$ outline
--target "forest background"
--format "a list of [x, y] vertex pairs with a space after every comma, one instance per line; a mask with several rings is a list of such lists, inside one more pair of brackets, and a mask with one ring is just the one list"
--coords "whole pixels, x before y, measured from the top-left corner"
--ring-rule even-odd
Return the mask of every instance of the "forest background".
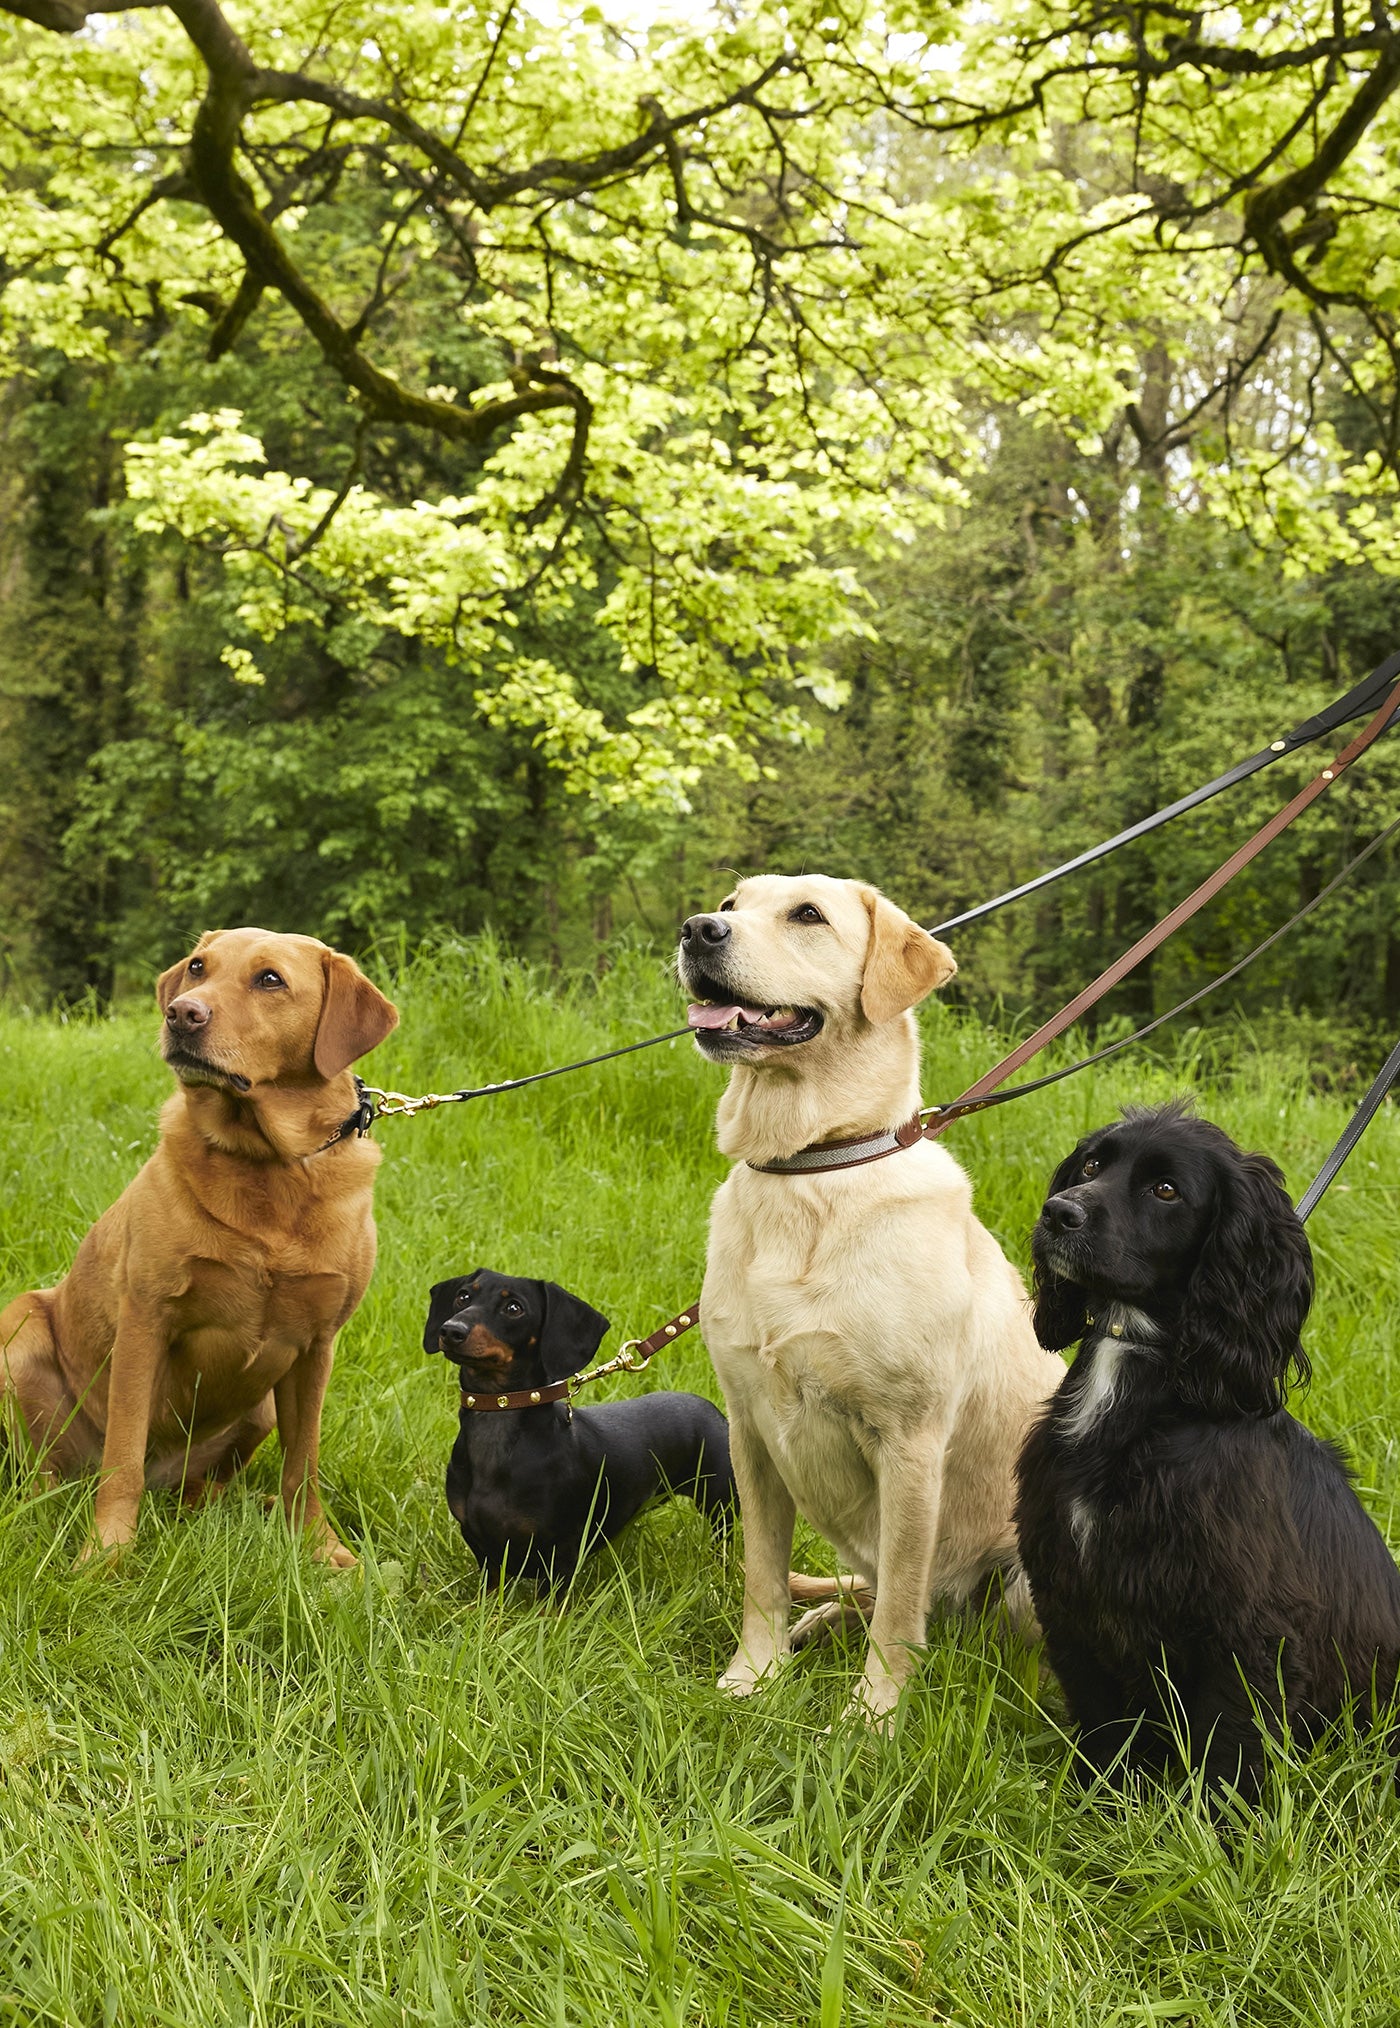
[[[514, 5], [0, 2], [0, 984], [34, 1004], [102, 1003], [147, 981], [199, 929], [241, 919], [306, 930], [357, 950], [488, 928], [553, 967], [606, 967], [621, 938], [666, 945], [687, 911], [717, 903], [732, 871], [816, 869], [871, 878], [924, 921], [947, 915], [1130, 822], [1283, 732], [1400, 645], [1394, 500], [1400, 461], [1400, 36], [1379, 0], [1318, 5], [725, 6], [660, 14]], [[1301, 760], [957, 942], [963, 999], [1017, 1013], [1081, 981], [1190, 886], [1305, 771]], [[1338, 1077], [1400, 1021], [1400, 866], [1392, 846], [1232, 991], [1256, 1032], [1286, 1009]], [[1298, 906], [1397, 811], [1400, 757], [1391, 743], [1122, 990], [1121, 1014], [1164, 1006]]]

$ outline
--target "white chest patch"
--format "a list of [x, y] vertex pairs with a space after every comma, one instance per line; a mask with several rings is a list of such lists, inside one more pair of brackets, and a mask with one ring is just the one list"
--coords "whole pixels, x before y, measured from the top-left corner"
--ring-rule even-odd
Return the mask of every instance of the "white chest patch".
[[1119, 1388], [1122, 1365], [1129, 1349], [1124, 1339], [1105, 1337], [1098, 1340], [1091, 1352], [1091, 1367], [1087, 1383], [1080, 1394], [1072, 1414], [1062, 1426], [1064, 1436], [1075, 1442], [1082, 1440], [1102, 1417], [1111, 1409]]
[[1092, 1361], [1088, 1379], [1072, 1414], [1062, 1426], [1062, 1434], [1071, 1442], [1081, 1441], [1111, 1409], [1125, 1381], [1124, 1365], [1130, 1355], [1149, 1351], [1161, 1343], [1161, 1333], [1150, 1318], [1126, 1304], [1113, 1304], [1096, 1323], [1094, 1340], [1086, 1345], [1078, 1357]]

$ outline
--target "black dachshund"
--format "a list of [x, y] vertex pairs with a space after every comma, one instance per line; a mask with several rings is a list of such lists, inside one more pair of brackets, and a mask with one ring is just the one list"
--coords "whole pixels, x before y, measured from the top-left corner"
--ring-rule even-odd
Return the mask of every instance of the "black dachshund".
[[657, 1392], [614, 1404], [572, 1409], [562, 1384], [586, 1366], [610, 1326], [605, 1316], [554, 1283], [501, 1275], [484, 1269], [433, 1286], [423, 1342], [427, 1353], [442, 1352], [460, 1367], [462, 1396], [459, 1431], [446, 1474], [447, 1501], [467, 1544], [492, 1581], [502, 1575], [532, 1579], [542, 1591], [568, 1583], [581, 1559], [601, 1540], [613, 1538], [648, 1501], [674, 1493], [690, 1494], [715, 1525], [727, 1526], [737, 1502], [725, 1418], [711, 1402], [689, 1393]]
[[1392, 1696], [1400, 1657], [1400, 1571], [1352, 1489], [1343, 1455], [1285, 1413], [1287, 1380], [1310, 1372], [1299, 1338], [1314, 1292], [1310, 1248], [1274, 1165], [1179, 1105], [1126, 1111], [1124, 1119], [1087, 1137], [1057, 1170], [1033, 1238], [1037, 1334], [1048, 1349], [1081, 1348], [1019, 1460], [1018, 1541], [1049, 1651], [1079, 1730], [1079, 1751], [1092, 1771], [1166, 1770], [1180, 1741], [1213, 1789], [1226, 1782], [1256, 1798], [1266, 1762], [1262, 1730], [1314, 1739], [1352, 1698], [1363, 1721]]

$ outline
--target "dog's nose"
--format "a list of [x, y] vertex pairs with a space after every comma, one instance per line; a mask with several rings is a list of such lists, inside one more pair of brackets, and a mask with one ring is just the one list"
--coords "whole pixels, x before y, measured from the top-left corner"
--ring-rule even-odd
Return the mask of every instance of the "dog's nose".
[[451, 1316], [440, 1326], [439, 1339], [455, 1342], [465, 1341], [470, 1333], [471, 1326], [465, 1318], [460, 1316]]
[[1053, 1231], [1061, 1233], [1077, 1230], [1085, 1224], [1088, 1215], [1085, 1206], [1075, 1198], [1067, 1195], [1057, 1195], [1047, 1200], [1043, 1208], [1042, 1219]]
[[167, 1007], [165, 1018], [167, 1026], [177, 1031], [192, 1032], [201, 1029], [208, 1024], [211, 1018], [212, 1010], [208, 1003], [192, 994], [183, 994], [172, 1000]]
[[726, 941], [730, 935], [730, 926], [723, 916], [712, 914], [700, 914], [687, 919], [681, 930], [681, 943], [683, 948], [693, 948], [697, 946], [715, 947]]

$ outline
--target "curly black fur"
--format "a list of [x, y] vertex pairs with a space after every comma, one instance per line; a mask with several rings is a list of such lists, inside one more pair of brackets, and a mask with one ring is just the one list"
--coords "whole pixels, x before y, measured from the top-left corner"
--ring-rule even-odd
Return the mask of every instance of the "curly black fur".
[[1257, 1794], [1265, 1759], [1262, 1731], [1314, 1736], [1354, 1699], [1365, 1715], [1392, 1696], [1400, 1660], [1400, 1572], [1352, 1489], [1342, 1453], [1314, 1437], [1283, 1408], [1290, 1380], [1310, 1374], [1300, 1337], [1314, 1291], [1310, 1249], [1274, 1162], [1243, 1151], [1219, 1128], [1176, 1105], [1139, 1110], [1087, 1137], [1057, 1170], [1033, 1238], [1037, 1335], [1054, 1350], [1082, 1341], [1070, 1371], [1027, 1441], [1019, 1463], [1019, 1544], [1052, 1661], [1079, 1729], [1082, 1760], [1095, 1771], [1167, 1766], [1179, 1744], [1209, 1778]]

